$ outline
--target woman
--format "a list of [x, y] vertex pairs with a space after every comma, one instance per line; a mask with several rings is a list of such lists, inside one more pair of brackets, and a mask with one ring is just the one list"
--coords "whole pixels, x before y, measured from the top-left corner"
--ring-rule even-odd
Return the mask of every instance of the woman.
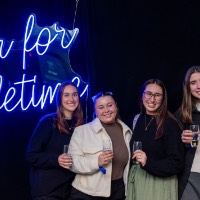
[[70, 82], [64, 82], [59, 88], [57, 92], [57, 113], [49, 114], [43, 117], [39, 122], [30, 140], [27, 151], [26, 156], [28, 161], [30, 165], [30, 176], [31, 192], [33, 200], [44, 200], [48, 199], [55, 200], [68, 200], [71, 190], [71, 184], [74, 178], [75, 174], [69, 170], [64, 169], [66, 168], [69, 169], [72, 164], [72, 160], [70, 156], [63, 153], [63, 146], [69, 144], [74, 128], [82, 124], [83, 124], [83, 115], [78, 90], [74, 83]]
[[157, 79], [151, 79], [144, 83], [141, 92], [141, 112], [137, 121], [134, 120], [135, 126], [132, 138], [130, 143], [132, 147], [134, 141], [142, 141], [142, 150], [134, 150], [132, 159], [136, 159], [137, 162], [133, 162], [130, 172], [128, 186], [128, 192], [126, 200], [170, 200], [176, 200], [178, 197], [178, 186], [177, 175], [183, 167], [183, 146], [181, 140], [181, 129], [177, 121], [167, 109], [167, 95], [165, 87], [161, 81]]
[[190, 128], [190, 124], [196, 124], [200, 126], [200, 66], [194, 66], [189, 68], [186, 74], [185, 79], [183, 86], [183, 97], [182, 104], [178, 111], [174, 114], [183, 124], [184, 128], [182, 135], [182, 140], [185, 145], [186, 157], [185, 161], [185, 166], [183, 171], [179, 177], [179, 195], [180, 199], [185, 200], [189, 199], [198, 200], [200, 199], [200, 161], [199, 163], [200, 157], [200, 145], [198, 144], [197, 148], [192, 148], [190, 144], [191, 144], [193, 138], [193, 134]]
[[[93, 97], [94, 106], [96, 117], [93, 121], [87, 124], [80, 126], [75, 129], [69, 145], [70, 150], [73, 160], [72, 170], [77, 173], [72, 184], [73, 188], [72, 189], [71, 200], [96, 200], [100, 199], [113, 200], [124, 200], [125, 196], [126, 184], [128, 176], [130, 152], [129, 151], [129, 144], [132, 132], [129, 127], [122, 122], [119, 118], [117, 104], [112, 94], [107, 92], [101, 92]], [[107, 140], [108, 145], [103, 146], [104, 140]]]

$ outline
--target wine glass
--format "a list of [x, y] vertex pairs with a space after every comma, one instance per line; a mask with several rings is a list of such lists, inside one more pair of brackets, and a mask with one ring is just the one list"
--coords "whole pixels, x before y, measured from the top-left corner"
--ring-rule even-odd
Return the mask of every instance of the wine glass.
[[198, 146], [199, 134], [198, 136], [199, 130], [199, 125], [198, 125], [192, 124], [194, 125], [190, 125], [190, 129], [193, 133], [193, 139], [191, 143], [191, 146], [196, 148]]
[[67, 155], [70, 155], [69, 150], [69, 145], [64, 145], [63, 149], [63, 153]]
[[112, 151], [110, 140], [106, 139], [108, 140], [104, 139], [103, 142], [103, 151]]
[[[137, 150], [142, 150], [142, 142], [140, 141], [134, 141], [132, 150], [133, 152]], [[139, 163], [136, 159], [135, 157], [133, 160], [134, 165], [135, 164], [139, 164]]]

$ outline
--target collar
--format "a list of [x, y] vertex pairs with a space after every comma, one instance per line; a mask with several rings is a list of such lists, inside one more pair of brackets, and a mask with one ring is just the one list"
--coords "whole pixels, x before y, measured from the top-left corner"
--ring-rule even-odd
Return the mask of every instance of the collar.
[[[103, 129], [105, 128], [103, 127], [100, 120], [98, 119], [100, 118], [96, 118], [91, 122], [91, 126], [92, 125], [94, 130], [95, 130], [96, 133], [98, 133]], [[128, 132], [128, 130], [131, 134], [132, 133], [131, 129], [123, 122], [119, 119], [117, 119], [117, 122], [122, 126], [123, 132], [124, 133]]]
[[199, 112], [200, 110], [200, 103], [197, 103], [196, 106], [196, 108]]

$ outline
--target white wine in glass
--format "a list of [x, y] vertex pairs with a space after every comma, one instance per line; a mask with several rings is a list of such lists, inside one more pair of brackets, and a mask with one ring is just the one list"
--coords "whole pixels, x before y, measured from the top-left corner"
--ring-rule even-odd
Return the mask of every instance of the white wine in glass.
[[193, 139], [191, 143], [191, 146], [195, 148], [198, 146], [199, 136], [199, 125], [190, 125], [190, 129], [193, 133]]

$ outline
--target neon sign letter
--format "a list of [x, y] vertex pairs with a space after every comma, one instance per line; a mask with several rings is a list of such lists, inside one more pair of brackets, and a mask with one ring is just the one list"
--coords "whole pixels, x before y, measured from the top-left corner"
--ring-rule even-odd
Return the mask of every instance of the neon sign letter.
[[[0, 102], [0, 109], [5, 108], [5, 110], [9, 112], [20, 106], [22, 110], [27, 110], [30, 106], [44, 108], [46, 103], [49, 102], [50, 105], [53, 101], [57, 90], [61, 83], [57, 83], [54, 87], [50, 86], [42, 85], [42, 89], [37, 87], [37, 75], [33, 75], [33, 79], [26, 79], [26, 74], [22, 74], [22, 79], [14, 83], [12, 87], [8, 88], [6, 92], [3, 86], [3, 76], [0, 75], [0, 92], [1, 96], [5, 95], [4, 98], [0, 98], [2, 102]], [[45, 54], [50, 46], [54, 41], [59, 42], [62, 49], [68, 49], [75, 39], [78, 33], [78, 29], [76, 27], [74, 30], [70, 31], [59, 26], [59, 24], [55, 22], [52, 26], [46, 27], [41, 27], [37, 26], [36, 22], [36, 18], [34, 15], [30, 15], [27, 21], [24, 37], [23, 44], [23, 50], [22, 70], [26, 70], [26, 54], [32, 52], [30, 51], [36, 50], [38, 56], [41, 56]], [[0, 58], [4, 59], [8, 56], [12, 49], [15, 42], [15, 40], [12, 40], [9, 42], [2, 39], [0, 41]], [[80, 96], [82, 96], [86, 92], [88, 88], [88, 84], [84, 83], [77, 74], [75, 74], [71, 69], [71, 73], [76, 75], [70, 80], [73, 82], [77, 81], [77, 87], [79, 87], [81, 82], [83, 83], [84, 87], [82, 87], [83, 90]], [[27, 91], [32, 91], [28, 96]], [[6, 44], [6, 49], [3, 53], [5, 46]]]
[[[61, 37], [61, 46], [64, 48], [68, 48], [71, 43], [75, 40], [76, 36], [78, 33], [78, 29], [76, 28], [75, 27], [74, 32], [70, 40], [67, 44], [68, 45], [64, 46], [64, 41], [66, 32], [64, 28], [60, 27], [58, 29], [58, 23], [55, 23], [55, 24], [51, 26], [51, 29], [46, 27], [41, 29], [38, 35], [37, 40], [33, 46], [29, 48], [27, 46], [28, 43], [30, 38], [33, 36], [33, 31], [35, 28], [39, 29], [39, 27], [35, 25], [35, 17], [34, 15], [30, 15], [30, 16], [27, 23], [24, 40], [23, 57], [23, 69], [27, 68], [26, 67], [25, 62], [26, 52], [31, 52], [35, 47], [38, 54], [38, 55], [42, 55], [47, 51], [50, 44], [56, 39], [58, 35], [62, 34]], [[43, 39], [45, 36], [46, 40], [46, 43], [40, 43], [40, 40], [43, 36]]]

